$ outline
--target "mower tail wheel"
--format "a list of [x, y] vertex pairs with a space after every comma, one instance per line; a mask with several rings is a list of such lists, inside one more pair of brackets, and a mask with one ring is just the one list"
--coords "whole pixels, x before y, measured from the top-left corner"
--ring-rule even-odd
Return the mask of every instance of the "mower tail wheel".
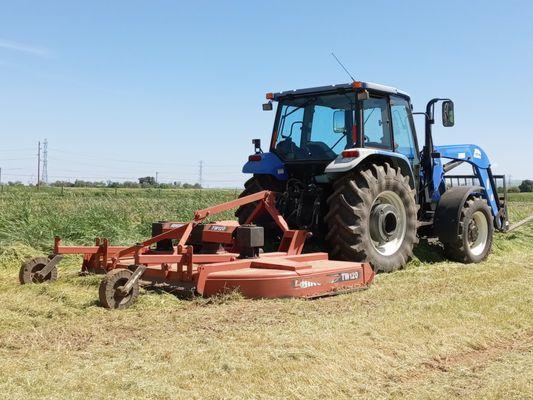
[[36, 284], [53, 281], [57, 280], [58, 274], [57, 266], [54, 266], [52, 270], [43, 278], [41, 278], [36, 274], [40, 271], [50, 262], [50, 259], [46, 257], [38, 257], [23, 263], [19, 271], [19, 280], [21, 284], [29, 284], [34, 283]]
[[123, 293], [122, 288], [133, 274], [129, 269], [113, 269], [106, 274], [99, 287], [99, 297], [100, 303], [104, 308], [113, 309], [122, 309], [130, 307], [135, 301], [139, 294], [139, 284], [138, 279], [128, 293]]

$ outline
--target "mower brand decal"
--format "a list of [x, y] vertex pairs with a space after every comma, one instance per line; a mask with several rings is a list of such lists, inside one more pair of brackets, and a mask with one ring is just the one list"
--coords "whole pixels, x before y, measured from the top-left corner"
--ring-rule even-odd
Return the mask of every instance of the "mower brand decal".
[[277, 170], [277, 173], [280, 175], [284, 174], [284, 172], [285, 172], [283, 168], [281, 168]]
[[474, 150], [473, 157], [476, 158], [481, 159], [481, 151], [477, 148], [475, 149]]
[[458, 159], [462, 159], [466, 158], [466, 154], [464, 152], [462, 153], [458, 153], [457, 159], [458, 157]]
[[346, 271], [348, 272], [343, 272], [331, 275], [329, 275], [333, 277], [331, 283], [337, 283], [351, 281], [360, 279], [359, 278], [359, 272], [357, 271]]
[[217, 225], [210, 225], [208, 229], [209, 231], [224, 232], [227, 230], [227, 226]]
[[181, 227], [185, 224], [182, 223], [171, 223], [170, 226], [171, 229], [173, 229]]
[[293, 287], [296, 288], [307, 289], [305, 288], [321, 286], [321, 284], [317, 282], [305, 280], [296, 279], [294, 280], [293, 281]]

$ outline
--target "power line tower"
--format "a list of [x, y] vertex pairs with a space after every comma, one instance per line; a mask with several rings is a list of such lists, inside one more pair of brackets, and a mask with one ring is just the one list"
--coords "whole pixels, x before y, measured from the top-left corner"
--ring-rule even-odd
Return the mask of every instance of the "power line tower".
[[42, 176], [42, 181], [46, 184], [48, 184], [48, 180], [47, 165], [48, 164], [47, 159], [48, 152], [47, 151], [48, 142], [46, 138], [45, 137], [43, 144], [43, 157]]
[[41, 143], [39, 140], [38, 144], [37, 163], [37, 185], [38, 189], [40, 187], [41, 179]]
[[199, 161], [199, 175], [198, 182], [203, 188], [203, 160]]

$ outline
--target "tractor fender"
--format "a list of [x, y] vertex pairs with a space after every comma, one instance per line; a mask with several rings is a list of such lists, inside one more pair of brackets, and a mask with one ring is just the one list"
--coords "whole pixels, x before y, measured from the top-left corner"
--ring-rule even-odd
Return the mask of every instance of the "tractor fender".
[[459, 186], [447, 189], [441, 196], [436, 208], [433, 223], [434, 231], [440, 238], [443, 242], [453, 242], [459, 233], [459, 226], [462, 209], [468, 198], [475, 194], [481, 195], [483, 192], [483, 188], [479, 186]]
[[334, 176], [340, 173], [344, 173], [350, 171], [363, 164], [366, 165], [370, 163], [382, 164], [386, 161], [394, 167], [399, 167], [404, 176], [409, 176], [410, 185], [413, 189], [415, 186], [415, 180], [410, 161], [406, 156], [400, 153], [390, 151], [367, 148], [358, 148], [349, 150], [355, 150], [359, 153], [357, 157], [349, 157], [345, 158], [340, 155], [325, 168], [325, 173]]
[[278, 156], [273, 153], [269, 152], [261, 153], [255, 155], [260, 159], [254, 161], [250, 160], [243, 165], [242, 172], [245, 173], [249, 173], [261, 175], [270, 175], [276, 178], [276, 179], [284, 181], [288, 179], [288, 175], [283, 162]]

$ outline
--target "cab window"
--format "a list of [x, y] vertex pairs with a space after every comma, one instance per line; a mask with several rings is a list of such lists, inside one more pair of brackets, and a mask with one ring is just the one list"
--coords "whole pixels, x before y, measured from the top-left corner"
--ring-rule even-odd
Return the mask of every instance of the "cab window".
[[386, 98], [371, 98], [363, 101], [363, 122], [364, 144], [365, 147], [373, 147], [387, 149], [392, 149], [390, 124], [388, 110], [388, 102]]
[[321, 95], [290, 98], [283, 99], [280, 103], [275, 130], [277, 134], [274, 150], [278, 156], [285, 160], [332, 160], [344, 149], [353, 145], [353, 128], [356, 99], [354, 93], [334, 93]]
[[409, 103], [406, 99], [396, 96], [391, 96], [390, 100], [391, 104], [391, 112], [394, 138], [395, 150], [409, 158], [411, 160], [418, 160], [418, 153], [413, 133], [414, 132], [413, 125]]
[[294, 142], [299, 144], [301, 140], [301, 134], [303, 122], [304, 114], [304, 108], [295, 106], [287, 106], [283, 108], [282, 115], [281, 119], [282, 123], [279, 130], [279, 138], [290, 138]]

